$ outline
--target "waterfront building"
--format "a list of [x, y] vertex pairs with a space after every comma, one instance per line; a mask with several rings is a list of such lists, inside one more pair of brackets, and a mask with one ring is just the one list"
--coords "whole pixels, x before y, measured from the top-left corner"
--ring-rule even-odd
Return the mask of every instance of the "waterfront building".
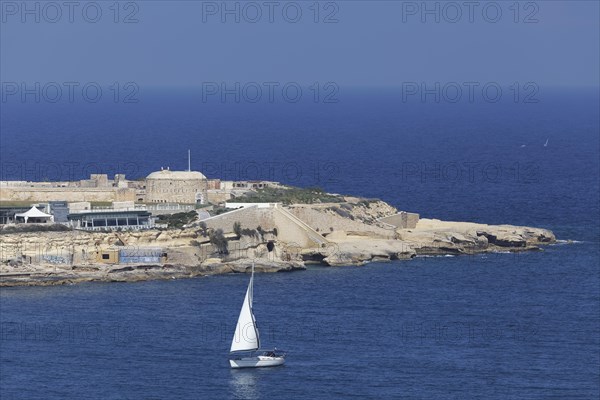
[[68, 219], [76, 229], [93, 230], [115, 230], [119, 229], [128, 230], [132, 230], [149, 229], [154, 227], [154, 218], [151, 217], [151, 213], [143, 209], [133, 210], [101, 209], [94, 209], [88, 211], [69, 214]]
[[65, 201], [49, 201], [48, 206], [49, 211], [54, 217], [54, 222], [59, 223], [64, 223], [68, 222], [68, 216], [69, 212], [68, 203]]
[[115, 264], [119, 263], [119, 249], [117, 248], [108, 248], [110, 249], [101, 250], [96, 252], [96, 261], [101, 263], [108, 264]]
[[30, 209], [30, 207], [18, 207], [6, 206], [2, 206], [0, 209], [0, 224], [5, 224], [14, 223], [15, 214], [23, 213]]

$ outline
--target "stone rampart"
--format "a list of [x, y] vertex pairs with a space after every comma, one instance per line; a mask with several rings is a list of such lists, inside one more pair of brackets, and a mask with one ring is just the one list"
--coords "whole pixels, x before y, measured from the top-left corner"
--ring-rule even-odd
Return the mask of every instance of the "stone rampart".
[[392, 225], [399, 229], [414, 229], [419, 221], [419, 214], [406, 212], [400, 212], [397, 214], [379, 219], [379, 221]]
[[91, 202], [135, 201], [135, 190], [126, 188], [78, 188], [72, 187], [66, 188], [54, 187], [50, 188], [36, 187], [10, 187], [2, 186], [0, 189], [0, 201], [37, 202], [59, 201], [76, 202], [86, 201]]
[[288, 210], [294, 215], [322, 234], [327, 234], [333, 231], [344, 231], [350, 233], [364, 233], [385, 238], [393, 238], [395, 234], [394, 230], [372, 225], [368, 225], [359, 221], [337, 215], [332, 214], [324, 210], [306, 207], [292, 207]]

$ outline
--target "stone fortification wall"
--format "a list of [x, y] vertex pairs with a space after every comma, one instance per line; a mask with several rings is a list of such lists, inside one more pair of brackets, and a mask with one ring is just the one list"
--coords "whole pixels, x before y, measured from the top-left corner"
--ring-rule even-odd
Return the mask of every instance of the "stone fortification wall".
[[385, 217], [380, 219], [380, 221], [394, 226], [399, 229], [412, 229], [416, 228], [416, 226], [419, 220], [419, 214], [406, 212], [401, 212], [391, 216]]
[[305, 222], [320, 233], [325, 235], [332, 231], [344, 231], [350, 233], [356, 232], [386, 238], [394, 238], [395, 233], [393, 229], [387, 229], [383, 227], [368, 225], [360, 221], [347, 218], [331, 213], [324, 209], [315, 208], [303, 206], [297, 207], [292, 206], [288, 210], [297, 217]]
[[310, 226], [304, 226], [305, 222], [303, 221], [295, 221], [292, 213], [292, 218], [290, 218], [283, 209], [275, 208], [273, 212], [273, 217], [278, 230], [278, 239], [279, 239], [288, 243], [297, 245], [301, 247], [308, 248], [320, 246], [327, 241], [318, 233], [313, 231]]
[[146, 184], [146, 201], [152, 203], [160, 202], [183, 203], [192, 204], [197, 202], [197, 193], [203, 193], [204, 198], [206, 198], [206, 181], [200, 180], [187, 180], [147, 179]]
[[284, 242], [291, 243], [304, 247], [313, 247], [320, 244], [316, 240], [321, 239], [319, 234], [310, 231], [310, 227], [304, 227], [301, 221], [295, 221], [279, 209], [274, 207], [266, 208], [259, 208], [254, 206], [237, 210], [204, 220], [208, 228], [221, 229], [226, 233], [233, 232], [233, 225], [238, 221], [243, 229], [256, 229], [259, 225], [263, 230], [270, 231], [277, 227], [277, 239]]
[[70, 187], [66, 188], [54, 187], [50, 188], [38, 187], [8, 187], [2, 186], [0, 189], [0, 201], [42, 202], [53, 201], [82, 202], [80, 201], [97, 202], [130, 201], [135, 201], [135, 190], [124, 188], [80, 188]]
[[264, 230], [271, 230], [276, 227], [273, 216], [273, 209], [269, 208], [258, 209], [257, 207], [250, 207], [242, 209], [236, 210], [229, 212], [204, 220], [208, 228], [217, 229], [222, 229], [225, 233], [229, 233], [233, 232], [233, 226], [238, 221], [243, 229], [255, 229], [259, 226]]
[[78, 182], [57, 181], [49, 182], [43, 182], [21, 181], [0, 181], [0, 189], [4, 190], [4, 188], [41, 188], [64, 187], [77, 187], [81, 184]]

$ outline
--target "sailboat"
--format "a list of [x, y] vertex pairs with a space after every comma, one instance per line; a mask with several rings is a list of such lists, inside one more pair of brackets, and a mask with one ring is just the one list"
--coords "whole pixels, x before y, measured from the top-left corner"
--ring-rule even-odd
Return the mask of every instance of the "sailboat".
[[230, 350], [230, 364], [231, 368], [246, 368], [269, 367], [278, 366], [284, 364], [286, 354], [276, 349], [272, 350], [260, 350], [260, 338], [256, 320], [253, 313], [253, 292], [254, 270], [254, 262], [252, 265], [252, 273], [237, 323]]
[[544, 147], [547, 147], [549, 142], [549, 138], [547, 138], [546, 143], [545, 141]]

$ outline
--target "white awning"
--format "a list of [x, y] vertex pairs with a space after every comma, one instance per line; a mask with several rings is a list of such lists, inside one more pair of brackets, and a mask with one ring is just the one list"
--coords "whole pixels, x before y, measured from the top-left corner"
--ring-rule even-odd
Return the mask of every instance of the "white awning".
[[24, 219], [26, 223], [28, 219], [33, 218], [45, 218], [51, 220], [49, 221], [53, 221], [53, 215], [44, 213], [34, 206], [31, 209], [23, 213], [15, 214], [15, 218], [24, 218]]

